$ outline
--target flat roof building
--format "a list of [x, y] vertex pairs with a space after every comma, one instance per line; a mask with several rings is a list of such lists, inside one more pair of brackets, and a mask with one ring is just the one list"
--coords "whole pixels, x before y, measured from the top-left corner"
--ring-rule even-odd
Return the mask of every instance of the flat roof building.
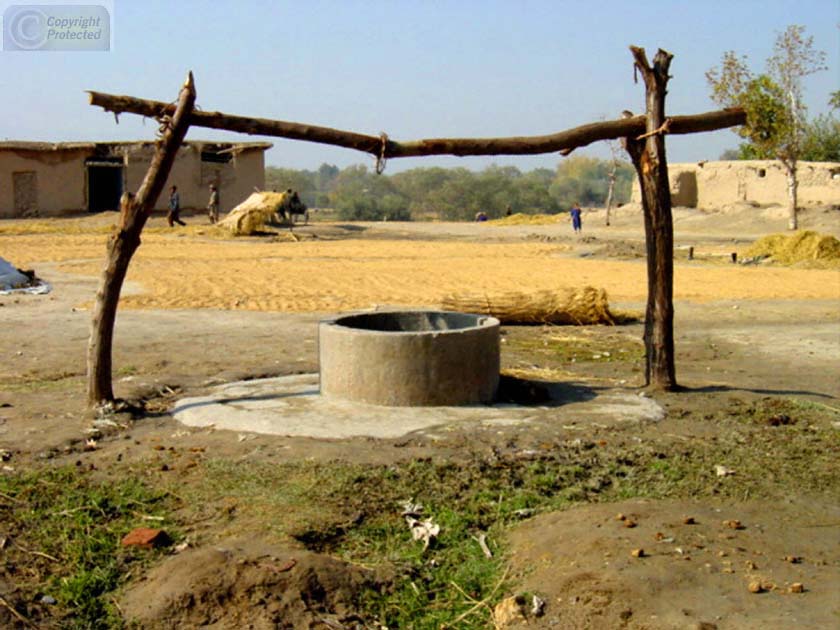
[[[693, 208], [713, 210], [736, 204], [748, 204], [758, 207], [788, 204], [788, 184], [785, 169], [778, 160], [737, 160], [733, 161], [704, 161], [696, 163], [673, 163], [668, 165], [672, 205]], [[803, 208], [840, 205], [840, 162], [811, 162], [799, 161], [798, 166], [798, 207]], [[634, 179], [631, 202], [642, 203], [638, 180]]]
[[[57, 143], [14, 141], [0, 142], [0, 218], [50, 216], [118, 209], [120, 197], [124, 191], [137, 192], [156, 149], [154, 141], [95, 142], [67, 142]], [[208, 204], [210, 184], [216, 184], [220, 194], [220, 212], [229, 211], [253, 192], [264, 188], [264, 153], [273, 144], [262, 142], [231, 143], [204, 141], [187, 141], [179, 149], [164, 190], [175, 184], [178, 188], [181, 207], [203, 209]], [[166, 210], [169, 196], [165, 191], [158, 200], [155, 210]]]

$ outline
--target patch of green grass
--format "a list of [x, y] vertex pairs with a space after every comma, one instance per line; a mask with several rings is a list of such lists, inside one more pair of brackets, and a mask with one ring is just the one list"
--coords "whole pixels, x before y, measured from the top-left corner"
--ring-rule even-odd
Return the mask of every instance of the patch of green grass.
[[[135, 479], [118, 479], [105, 482], [94, 480], [90, 473], [68, 467], [0, 477], [0, 520], [11, 542], [4, 554], [4, 573], [17, 566], [26, 566], [25, 580], [16, 579], [23, 601], [31, 601], [36, 592], [55, 597], [63, 628], [100, 629], [121, 627], [122, 622], [109, 600], [109, 594], [119, 586], [132, 563], [149, 556], [150, 552], [120, 547], [121, 538], [134, 527], [150, 525], [142, 516], [164, 516], [169, 505], [168, 497]], [[47, 615], [55, 611], [42, 608], [36, 614]]]
[[[814, 425], [820, 410], [794, 405], [799, 414], [795, 424], [775, 426], [755, 422], [748, 406], [695, 421], [717, 425], [710, 437], [686, 438], [680, 441], [654, 435], [642, 441], [617, 439], [603, 442], [557, 443], [521, 459], [515, 451], [488, 457], [486, 452], [464, 453], [452, 460], [421, 459], [392, 465], [363, 466], [337, 462], [281, 464], [217, 461], [206, 462], [201, 489], [187, 504], [206, 504], [225, 498], [237, 501], [231, 525], [241, 532], [242, 527], [294, 538], [315, 550], [338, 555], [349, 561], [378, 569], [391, 577], [385, 590], [364, 592], [360, 604], [366, 616], [392, 628], [487, 628], [491, 607], [510, 591], [504, 571], [504, 541], [506, 529], [522, 519], [522, 509], [534, 513], [565, 509], [578, 503], [612, 501], [634, 498], [773, 498], [791, 492], [840, 494], [836, 462], [840, 453], [840, 430]], [[423, 515], [441, 526], [441, 535], [424, 551], [421, 543], [413, 540], [400, 508], [406, 499], [424, 504]], [[485, 557], [475, 537], [485, 533], [494, 557]], [[718, 478], [714, 467], [721, 464], [736, 471], [734, 475]], [[768, 409], [789, 405], [783, 398], [767, 401]]]
[[[235, 531], [252, 530], [296, 539], [314, 550], [338, 555], [352, 562], [378, 569], [394, 576], [385, 592], [367, 591], [360, 602], [366, 614], [387, 626], [401, 628], [438, 628], [462, 617], [457, 628], [486, 628], [489, 608], [506, 594], [502, 542], [506, 526], [520, 519], [516, 510], [565, 506], [569, 503], [564, 492], [590, 476], [586, 468], [572, 462], [545, 461], [489, 463], [476, 456], [458, 462], [423, 459], [389, 466], [367, 466], [338, 463], [306, 463], [284, 464], [248, 463], [219, 460], [205, 462], [201, 485], [185, 503], [206, 506], [214, 501], [235, 500]], [[422, 543], [413, 540], [400, 505], [407, 499], [424, 504], [423, 516], [441, 525], [441, 533], [424, 552]], [[494, 557], [486, 558], [476, 538], [485, 534]]]
[[504, 348], [506, 352], [515, 356], [522, 355], [530, 362], [546, 362], [552, 365], [560, 363], [566, 364], [571, 362], [634, 363], [644, 360], [644, 347], [641, 341], [627, 332], [613, 327], [592, 327], [550, 326], [548, 327], [520, 327], [516, 329], [509, 329]]
[[[714, 428], [697, 437], [675, 438], [648, 432], [642, 441], [618, 432], [607, 440], [560, 441], [527, 451], [512, 445], [490, 454], [486, 451], [462, 452], [450, 459], [422, 459], [387, 465], [364, 465], [335, 462], [278, 463], [247, 460], [202, 460], [191, 471], [189, 478], [150, 477], [142, 483], [112, 471], [114, 482], [100, 483], [91, 474], [70, 468], [0, 477], [0, 520], [12, 543], [4, 550], [3, 561], [28, 568], [20, 601], [32, 601], [36, 592], [54, 596], [65, 628], [120, 628], [122, 622], [109, 603], [110, 593], [124, 581], [131, 566], [155, 554], [121, 549], [118, 540], [133, 527], [146, 524], [141, 515], [163, 516], [174, 507], [166, 485], [179, 495], [179, 520], [207, 525], [201, 540], [249, 534], [296, 540], [311, 548], [378, 570], [384, 587], [363, 592], [358, 603], [364, 616], [392, 628], [486, 628], [492, 606], [511, 590], [504, 568], [506, 530], [531, 514], [569, 508], [577, 504], [637, 498], [773, 498], [796, 492], [840, 496], [840, 478], [835, 464], [840, 454], [840, 431], [823, 419], [836, 417], [821, 407], [778, 397], [753, 403], [738, 403], [710, 415], [696, 415], [695, 421]], [[407, 499], [424, 504], [423, 515], [441, 526], [441, 533], [426, 550], [412, 538], [400, 505]], [[786, 424], [768, 424], [767, 419], [782, 413], [795, 420]], [[494, 556], [486, 558], [476, 539], [483, 534]], [[734, 476], [717, 477], [716, 464], [735, 470]], [[37, 622], [39, 606], [19, 609]]]
[[53, 374], [46, 374], [34, 372], [29, 372], [22, 375], [9, 378], [0, 379], [0, 386], [4, 391], [21, 393], [22, 392], [64, 391], [78, 386], [78, 380], [83, 374], [79, 372], [74, 372], [64, 371]]

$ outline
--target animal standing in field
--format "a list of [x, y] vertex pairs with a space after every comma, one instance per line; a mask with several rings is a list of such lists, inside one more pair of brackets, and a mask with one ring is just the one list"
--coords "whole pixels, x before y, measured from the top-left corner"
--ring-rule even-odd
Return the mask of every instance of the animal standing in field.
[[307, 206], [301, 201], [297, 192], [288, 189], [283, 200], [276, 210], [278, 216], [284, 224], [286, 222], [293, 224], [296, 222], [295, 217], [302, 215], [306, 224], [308, 224], [309, 215]]

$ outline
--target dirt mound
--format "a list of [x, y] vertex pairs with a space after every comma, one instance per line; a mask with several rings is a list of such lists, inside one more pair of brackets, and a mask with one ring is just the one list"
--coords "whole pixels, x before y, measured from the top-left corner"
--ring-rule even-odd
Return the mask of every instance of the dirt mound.
[[[772, 504], [753, 502], [714, 506], [686, 501], [653, 501], [639, 500], [589, 506], [537, 516], [515, 529], [510, 538], [514, 579], [521, 576], [520, 590], [539, 594], [547, 602], [545, 614], [534, 627], [595, 630], [620, 628], [652, 630], [678, 628], [827, 628], [836, 625], [838, 606], [835, 587], [839, 576], [835, 558], [836, 536], [818, 529], [836, 521], [840, 511], [816, 508], [804, 498]], [[804, 594], [792, 585], [804, 585]]]
[[445, 310], [452, 310], [489, 315], [498, 318], [502, 324], [538, 324], [573, 325], [616, 324], [616, 316], [610, 312], [607, 294], [605, 290], [591, 287], [559, 291], [543, 291], [532, 293], [515, 292], [492, 295], [458, 294], [447, 296], [442, 302], [441, 307]]
[[266, 223], [271, 222], [277, 211], [285, 202], [287, 193], [261, 192], [254, 192], [246, 200], [237, 206], [223, 219], [219, 222], [219, 226], [227, 228], [235, 236], [244, 236], [251, 235], [265, 228]]
[[645, 258], [647, 254], [644, 242], [620, 241], [609, 241], [602, 247], [597, 252], [599, 256], [614, 259], [632, 259]]
[[532, 214], [516, 213], [502, 218], [489, 221], [488, 224], [493, 225], [544, 225], [558, 223], [566, 216], [558, 214], [554, 215], [540, 214]]
[[306, 551], [272, 547], [258, 541], [239, 541], [201, 549], [188, 550], [164, 561], [124, 594], [120, 605], [126, 620], [138, 622], [143, 628], [277, 628], [290, 629], [339, 626], [344, 622], [358, 619], [355, 612], [359, 594], [376, 583], [369, 572], [336, 559]]
[[830, 235], [821, 234], [813, 231], [802, 231], [794, 234], [774, 234], [766, 236], [760, 239], [747, 249], [745, 253], [746, 257], [769, 257], [774, 261], [785, 265], [803, 264], [809, 266], [840, 268], [840, 240]]

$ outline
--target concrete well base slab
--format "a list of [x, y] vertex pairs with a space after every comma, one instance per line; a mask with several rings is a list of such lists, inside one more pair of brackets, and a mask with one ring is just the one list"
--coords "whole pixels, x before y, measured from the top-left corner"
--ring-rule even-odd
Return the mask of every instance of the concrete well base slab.
[[601, 390], [596, 397], [583, 400], [571, 394], [558, 405], [540, 407], [505, 404], [445, 407], [388, 407], [338, 400], [320, 395], [317, 373], [236, 382], [217, 386], [206, 396], [183, 398], [177, 402], [171, 412], [175, 419], [188, 426], [285, 436], [333, 439], [368, 437], [387, 439], [441, 427], [486, 427], [528, 424], [551, 425], [566, 429], [578, 422], [581, 428], [590, 423], [605, 425], [629, 422], [657, 421], [664, 417], [663, 409], [650, 398], [639, 397], [631, 390]]

